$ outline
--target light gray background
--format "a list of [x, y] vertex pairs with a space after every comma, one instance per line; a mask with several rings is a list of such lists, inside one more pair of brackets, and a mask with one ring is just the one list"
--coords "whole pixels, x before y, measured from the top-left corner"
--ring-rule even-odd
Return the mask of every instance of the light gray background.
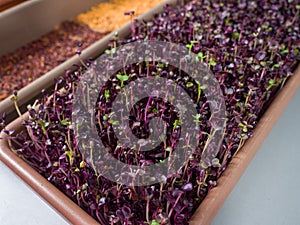
[[212, 225], [294, 225], [300, 224], [300, 134], [300, 88], [286, 109], [259, 151], [234, 189], [215, 219]]
[[[300, 121], [299, 117], [300, 113], [300, 89], [298, 91], [284, 112], [269, 136], [234, 189], [215, 219], [212, 225], [293, 225], [300, 224], [300, 177], [299, 173], [300, 169]], [[25, 184], [17, 177], [0, 161], [0, 225], [62, 225], [68, 223], [41, 199]]]

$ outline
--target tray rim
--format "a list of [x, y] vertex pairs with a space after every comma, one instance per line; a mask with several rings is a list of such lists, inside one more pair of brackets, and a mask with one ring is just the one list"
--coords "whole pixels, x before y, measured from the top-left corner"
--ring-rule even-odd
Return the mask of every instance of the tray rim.
[[24, 3], [25, 1], [29, 1], [27, 0], [0, 0], [0, 13], [4, 12], [5, 10], [9, 10], [14, 7], [18, 6], [20, 4]]

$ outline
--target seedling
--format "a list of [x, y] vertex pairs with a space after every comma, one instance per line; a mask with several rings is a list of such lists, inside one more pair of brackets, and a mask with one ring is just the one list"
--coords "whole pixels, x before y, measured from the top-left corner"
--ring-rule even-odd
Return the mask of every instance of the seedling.
[[121, 82], [121, 87], [120, 85], [121, 89], [124, 85], [124, 81], [126, 81], [130, 78], [129, 77], [128, 75], [117, 74], [116, 76]]

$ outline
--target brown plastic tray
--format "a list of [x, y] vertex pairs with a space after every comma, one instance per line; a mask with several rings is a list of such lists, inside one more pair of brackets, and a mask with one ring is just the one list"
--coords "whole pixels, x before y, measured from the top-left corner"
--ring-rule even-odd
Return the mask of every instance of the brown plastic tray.
[[[253, 137], [248, 140], [238, 153], [231, 161], [228, 167], [218, 180], [218, 184], [215, 188], [211, 189], [206, 197], [193, 216], [190, 222], [191, 225], [209, 225], [221, 207], [248, 165], [268, 135], [289, 102], [300, 86], [300, 65], [294, 74], [280, 91], [255, 128]], [[83, 225], [94, 224], [98, 224], [95, 220], [86, 213], [66, 196], [15, 154], [9, 148], [7, 140], [5, 140], [6, 134], [1, 131], [0, 138], [0, 152], [0, 159], [29, 185], [41, 196], [47, 201], [63, 216], [73, 224]], [[12, 129], [18, 132], [22, 129], [21, 123], [23, 119], [19, 118], [8, 125], [7, 129]], [[28, 119], [28, 112], [23, 116]]]
[[[292, 97], [300, 87], [300, 65], [293, 75], [279, 92], [260, 120], [255, 129], [253, 137], [247, 141], [237, 155], [233, 158], [228, 167], [221, 176], [218, 181], [218, 185], [210, 191], [191, 219], [190, 224], [195, 225], [206, 225], [210, 224], [216, 214], [245, 170], [248, 165], [260, 147]], [[41, 196], [47, 201], [63, 216], [73, 224], [85, 225], [98, 223], [65, 195], [10, 150], [8, 143], [5, 139], [6, 135], [2, 132], [0, 135], [0, 150], [0, 159], [29, 185]], [[48, 85], [47, 83], [52, 82], [54, 75], [48, 77], [44, 76], [29, 85], [21, 91], [23, 102], [25, 102], [25, 97], [29, 98], [35, 95], [32, 90], [37, 91], [36, 84], [44, 87]], [[106, 47], [108, 42], [112, 37], [112, 33], [90, 47], [83, 52], [84, 57], [89, 57], [99, 55]], [[53, 70], [58, 77], [64, 69], [73, 64], [77, 59], [72, 57], [71, 62], [66, 62]], [[161, 11], [164, 4], [157, 6], [139, 18], [146, 20], [151, 18], [153, 14]], [[22, 128], [21, 124], [22, 120], [18, 118], [8, 125], [7, 129], [13, 129], [19, 132]], [[128, 36], [130, 23], [118, 30], [120, 36]], [[176, 3], [176, 1], [169, 0], [168, 3]], [[26, 112], [23, 117], [29, 117]]]
[[0, 12], [12, 7], [25, 1], [28, 1], [26, 0], [0, 0]]
[[[6, 52], [12, 51], [15, 48], [37, 38], [52, 29], [53, 29], [53, 26], [64, 20], [73, 18], [74, 17], [85, 10], [88, 10], [90, 6], [95, 5], [100, 2], [104, 2], [104, 0], [40, 0], [38, 1], [27, 1], [0, 14], [0, 55]], [[65, 69], [71, 68], [73, 64], [80, 64], [79, 60], [77, 56], [73, 56], [61, 64], [18, 91], [18, 104], [23, 114], [27, 109], [27, 105], [31, 103], [40, 96], [41, 89], [50, 89], [54, 84], [54, 79], [64, 75]], [[81, 57], [84, 59], [91, 57], [95, 57], [102, 53], [107, 48], [110, 41], [114, 36], [117, 31], [119, 38], [124, 38], [130, 34], [130, 23], [128, 23], [119, 29], [112, 32], [94, 43], [82, 51]], [[5, 111], [7, 115], [7, 121], [11, 121], [17, 117], [17, 114], [10, 96], [0, 102], [0, 115]], [[154, 14], [161, 12], [166, 4], [176, 4], [178, 0], [166, 0], [137, 18], [140, 20], [150, 20]], [[42, 12], [45, 8], [49, 10], [53, 9], [55, 13], [45, 17]], [[71, 3], [75, 7], [68, 7]], [[56, 7], [61, 10], [54, 10]], [[21, 29], [24, 33], [20, 32]], [[30, 30], [30, 32], [24, 32]]]

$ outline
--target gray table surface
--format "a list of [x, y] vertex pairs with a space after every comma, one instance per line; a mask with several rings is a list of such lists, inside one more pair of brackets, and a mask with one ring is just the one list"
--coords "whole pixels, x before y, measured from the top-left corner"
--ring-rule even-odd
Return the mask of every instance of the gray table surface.
[[[300, 224], [300, 177], [299, 173], [300, 169], [300, 130], [300, 89], [292, 100], [269, 136], [234, 189], [214, 220], [213, 225], [287, 225], [295, 225]], [[21, 180], [16, 176], [0, 161], [0, 225], [58, 225], [69, 224], [62, 217], [37, 195]]]

